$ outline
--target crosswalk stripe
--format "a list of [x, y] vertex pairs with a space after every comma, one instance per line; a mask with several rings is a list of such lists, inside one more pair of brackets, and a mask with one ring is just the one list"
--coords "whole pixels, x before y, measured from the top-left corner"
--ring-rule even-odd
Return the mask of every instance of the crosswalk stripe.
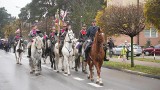
[[99, 85], [98, 84], [92, 83], [86, 83], [88, 84], [95, 87], [104, 87]]
[[72, 77], [76, 80], [80, 80], [79, 81], [85, 80], [78, 77]]

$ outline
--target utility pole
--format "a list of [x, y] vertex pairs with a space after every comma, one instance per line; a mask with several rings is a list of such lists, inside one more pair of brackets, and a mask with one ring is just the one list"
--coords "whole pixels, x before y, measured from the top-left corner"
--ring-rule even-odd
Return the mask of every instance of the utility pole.
[[[137, 16], [139, 17], [139, 0], [137, 0]], [[138, 33], [137, 38], [137, 43], [139, 46], [139, 38], [140, 38]], [[137, 19], [139, 20], [139, 18]], [[139, 29], [139, 28], [138, 27], [138, 29]]]

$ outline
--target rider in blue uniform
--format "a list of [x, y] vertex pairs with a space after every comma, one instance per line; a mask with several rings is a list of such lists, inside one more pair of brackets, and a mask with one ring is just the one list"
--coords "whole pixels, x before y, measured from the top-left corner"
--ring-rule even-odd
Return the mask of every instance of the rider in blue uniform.
[[[86, 45], [85, 50], [85, 61], [87, 61], [89, 50], [90, 52], [91, 45], [94, 39], [96, 33], [98, 29], [98, 27], [96, 25], [96, 20], [93, 20], [92, 22], [92, 26], [91, 26], [88, 28], [86, 36], [87, 36], [87, 39], [84, 44]], [[90, 40], [90, 42], [87, 41]]]

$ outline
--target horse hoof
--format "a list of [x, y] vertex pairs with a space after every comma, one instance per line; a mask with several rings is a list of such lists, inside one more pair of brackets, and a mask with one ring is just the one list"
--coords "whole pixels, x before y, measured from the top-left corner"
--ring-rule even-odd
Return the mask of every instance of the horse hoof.
[[30, 74], [33, 74], [35, 72], [31, 71]]
[[59, 73], [59, 71], [56, 72]]
[[71, 74], [68, 74], [68, 76], [71, 76]]
[[96, 81], [96, 84], [99, 84], [99, 81]]
[[94, 79], [91, 79], [92, 82], [94, 82]]
[[53, 68], [52, 64], [51, 67], [52, 68]]
[[56, 68], [53, 69], [56, 70]]
[[78, 71], [78, 69], [75, 69], [75, 71]]
[[18, 64], [22, 65], [22, 63], [20, 63]]
[[40, 73], [36, 73], [35, 76], [41, 75], [40, 74]]
[[90, 79], [90, 76], [87, 76], [88, 79]]
[[67, 74], [67, 72], [66, 72], [63, 74]]
[[64, 69], [61, 70], [64, 71]]
[[18, 64], [20, 63], [15, 63]]
[[88, 74], [86, 70], [84, 73], [84, 74]]
[[100, 86], [103, 86], [105, 84], [101, 83], [100, 82]]

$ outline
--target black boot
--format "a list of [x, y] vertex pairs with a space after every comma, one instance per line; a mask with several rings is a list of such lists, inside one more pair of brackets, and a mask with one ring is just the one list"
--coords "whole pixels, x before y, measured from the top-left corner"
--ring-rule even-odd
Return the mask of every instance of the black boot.
[[14, 50], [13, 53], [15, 53], [16, 46], [14, 46]]
[[30, 58], [31, 56], [31, 47], [29, 47], [28, 50], [28, 56], [26, 57]]

